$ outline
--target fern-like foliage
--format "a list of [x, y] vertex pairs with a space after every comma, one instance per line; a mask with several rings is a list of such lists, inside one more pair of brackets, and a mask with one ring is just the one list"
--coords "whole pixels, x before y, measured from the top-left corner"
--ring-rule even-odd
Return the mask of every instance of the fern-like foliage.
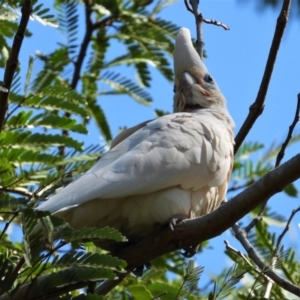
[[226, 271], [224, 275], [220, 276], [220, 278], [219, 282], [215, 281], [213, 289], [209, 294], [208, 297], [209, 300], [223, 299], [227, 299], [237, 283], [241, 280], [246, 272], [247, 271], [241, 270], [239, 269], [238, 265], [234, 265]]
[[[114, 228], [85, 228], [74, 230], [58, 218], [47, 213], [34, 210], [33, 206], [43, 201], [74, 180], [95, 163], [96, 159], [104, 153], [103, 145], [84, 145], [91, 123], [96, 124], [100, 134], [108, 143], [112, 138], [110, 128], [100, 103], [102, 98], [113, 95], [130, 97], [140, 104], [149, 105], [152, 100], [148, 88], [151, 87], [151, 68], [155, 67], [169, 80], [173, 80], [169, 56], [173, 49], [173, 39], [178, 28], [171, 23], [158, 18], [158, 14], [169, 1], [159, 1], [149, 10], [147, 1], [143, 3], [132, 0], [96, 1], [91, 4], [74, 0], [57, 0], [52, 8], [46, 3], [33, 0], [31, 17], [40, 24], [54, 27], [61, 31], [65, 38], [65, 42], [59, 44], [49, 53], [36, 52], [34, 56], [29, 56], [26, 62], [22, 61], [17, 67], [9, 94], [9, 104], [4, 125], [0, 134], [0, 212], [4, 227], [0, 237], [0, 295], [7, 293], [18, 292], [18, 286], [27, 286], [26, 298], [50, 297], [54, 293], [61, 296], [56, 299], [104, 299], [100, 296], [93, 295], [90, 287], [103, 280], [116, 278], [123, 270], [125, 263], [90, 244], [99, 239], [112, 240], [121, 243], [127, 240]], [[0, 7], [0, 68], [4, 69], [11, 50], [10, 41], [17, 31], [22, 2], [11, 0]], [[127, 290], [137, 298], [147, 295], [151, 298], [155, 296], [151, 291], [137, 283]], [[21, 232], [23, 242], [11, 242], [9, 230], [15, 227]], [[136, 79], [124, 71], [124, 66], [136, 72]], [[88, 287], [85, 292], [80, 294], [77, 289]], [[114, 54], [111, 47], [123, 49]], [[32, 34], [27, 30], [24, 35], [29, 38]], [[81, 24], [81, 16], [87, 17]]]
[[[245, 142], [240, 148], [235, 157], [234, 166], [232, 176], [233, 184], [229, 187], [229, 191], [234, 191], [239, 190], [247, 187], [263, 176], [274, 168], [276, 158], [280, 150], [282, 143], [272, 145], [262, 153], [262, 149], [264, 149], [264, 145], [260, 143]], [[298, 192], [294, 184], [290, 184], [283, 190], [287, 195], [293, 197], [297, 197]], [[290, 141], [289, 146], [299, 141], [300, 135], [296, 134]]]
[[183, 278], [183, 282], [181, 286], [175, 299], [183, 299], [187, 297], [187, 296], [191, 294], [195, 294], [199, 293], [199, 291], [198, 287], [200, 278], [204, 270], [204, 266], [200, 266], [196, 267], [195, 265], [195, 261], [193, 260], [189, 260], [187, 266], [183, 269], [184, 273]]

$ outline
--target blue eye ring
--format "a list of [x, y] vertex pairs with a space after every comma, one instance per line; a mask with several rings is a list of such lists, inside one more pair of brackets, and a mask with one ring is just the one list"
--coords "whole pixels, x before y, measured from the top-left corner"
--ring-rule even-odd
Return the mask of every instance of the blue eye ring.
[[204, 81], [209, 84], [214, 84], [214, 81], [210, 74], [205, 74], [204, 77]]

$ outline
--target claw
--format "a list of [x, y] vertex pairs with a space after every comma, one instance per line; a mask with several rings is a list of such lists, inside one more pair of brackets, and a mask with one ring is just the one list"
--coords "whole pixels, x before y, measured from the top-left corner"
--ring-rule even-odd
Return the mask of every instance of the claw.
[[152, 265], [151, 262], [148, 262], [143, 265], [135, 268], [132, 271], [133, 274], [138, 277], [142, 277], [144, 270], [147, 269], [147, 270], [151, 269]]
[[193, 257], [197, 252], [199, 248], [199, 245], [195, 246], [191, 246], [187, 248], [183, 249], [185, 251], [181, 253], [184, 257], [189, 258]]
[[138, 277], [142, 277], [144, 269], [144, 265], [137, 267], [132, 270], [132, 273], [136, 276]]
[[179, 214], [180, 215], [176, 215], [170, 218], [169, 221], [169, 226], [172, 231], [174, 231], [174, 227], [180, 223], [184, 220], [188, 218], [187, 217], [183, 215]]

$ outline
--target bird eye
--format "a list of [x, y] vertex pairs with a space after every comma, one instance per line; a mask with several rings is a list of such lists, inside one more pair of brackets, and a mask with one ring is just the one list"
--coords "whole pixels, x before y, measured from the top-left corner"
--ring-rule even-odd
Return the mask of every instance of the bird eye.
[[208, 74], [207, 73], [204, 77], [204, 81], [208, 83], [213, 84], [214, 82], [213, 78]]

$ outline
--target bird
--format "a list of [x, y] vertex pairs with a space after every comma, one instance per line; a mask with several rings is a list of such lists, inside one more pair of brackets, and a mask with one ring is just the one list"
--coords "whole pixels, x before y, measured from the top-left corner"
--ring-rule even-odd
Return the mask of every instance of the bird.
[[[95, 227], [100, 228], [109, 226], [117, 229], [130, 240], [137, 240], [156, 231], [157, 224], [170, 224], [171, 228], [184, 219], [190, 219], [202, 216], [216, 209], [225, 198], [233, 164], [233, 153], [234, 140], [233, 136], [234, 122], [227, 109], [226, 101], [216, 82], [210, 74], [193, 46], [190, 31], [186, 28], [181, 28], [177, 34], [174, 50], [174, 73], [175, 81], [174, 90], [173, 113], [149, 120], [123, 131], [112, 141], [110, 149], [86, 173], [40, 205], [37, 210], [49, 212], [64, 219], [74, 228]], [[105, 242], [98, 244], [110, 249]]]

